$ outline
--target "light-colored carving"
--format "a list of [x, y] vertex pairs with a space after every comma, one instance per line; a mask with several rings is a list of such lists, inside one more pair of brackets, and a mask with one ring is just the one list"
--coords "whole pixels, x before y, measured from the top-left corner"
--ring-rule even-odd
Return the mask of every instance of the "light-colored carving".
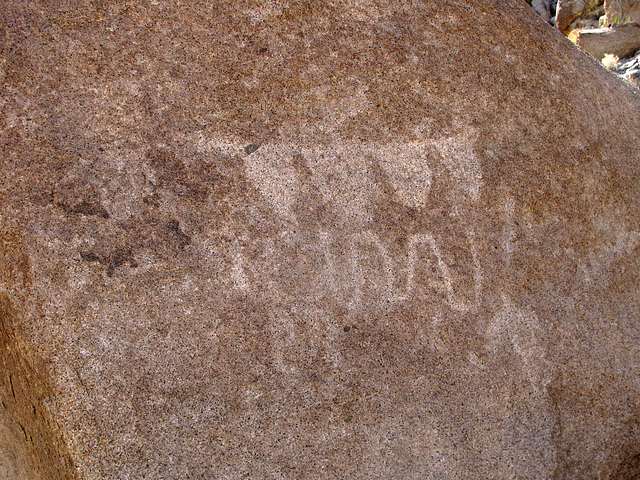
[[367, 223], [371, 221], [370, 202], [378, 187], [373, 182], [366, 164], [366, 159], [358, 145], [342, 145], [340, 146], [301, 149], [301, 153], [308, 163], [309, 168], [313, 173], [312, 179], [321, 194], [325, 204], [330, 205], [341, 225], [352, 229], [365, 228]]
[[360, 306], [362, 302], [363, 288], [365, 281], [364, 275], [360, 263], [360, 255], [358, 246], [367, 245], [372, 245], [378, 253], [383, 267], [383, 272], [375, 272], [376, 276], [382, 276], [384, 279], [384, 288], [386, 291], [386, 299], [394, 301], [393, 291], [394, 275], [393, 262], [384, 245], [375, 233], [368, 231], [352, 236], [349, 249], [350, 259], [349, 257], [351, 275], [355, 282], [355, 289], [351, 303], [351, 308], [355, 308]]
[[534, 389], [539, 392], [544, 391], [551, 380], [552, 371], [551, 364], [546, 358], [546, 352], [540, 341], [544, 336], [541, 324], [535, 313], [514, 307], [509, 297], [505, 295], [503, 299], [504, 307], [494, 317], [488, 331], [494, 349], [501, 345], [510, 344], [514, 352], [521, 358], [523, 372]]
[[[291, 360], [296, 357], [296, 352], [303, 348], [308, 358], [323, 362], [329, 369], [337, 374], [343, 369], [344, 363], [343, 357], [336, 345], [336, 335], [338, 330], [332, 326], [332, 316], [320, 308], [307, 307], [288, 309], [278, 309], [269, 323], [269, 329], [272, 343], [271, 352], [275, 369], [282, 373], [287, 374], [287, 382], [296, 383], [303, 372], [304, 364]], [[333, 388], [327, 385], [322, 388]]]
[[295, 342], [296, 337], [295, 324], [288, 312], [282, 311], [278, 311], [274, 316], [271, 322], [269, 322], [269, 327], [271, 331], [272, 344], [272, 356], [274, 365], [277, 370], [286, 374], [297, 374], [296, 367], [288, 362], [286, 356], [287, 351]]
[[[519, 384], [518, 376], [532, 388], [519, 397], [522, 404], [503, 425], [503, 436], [517, 436], [523, 440], [516, 449], [513, 445], [505, 445], [510, 458], [515, 458], [514, 469], [517, 469], [522, 455], [536, 456], [537, 460], [537, 470], [535, 478], [552, 478], [557, 464], [558, 453], [554, 439], [554, 432], [558, 431], [554, 411], [554, 403], [547, 388], [554, 375], [554, 365], [548, 360], [544, 340], [545, 336], [544, 327], [534, 312], [515, 306], [507, 294], [503, 295], [503, 307], [494, 316], [487, 332], [490, 340], [489, 351], [495, 355], [501, 350], [512, 351], [520, 360], [518, 369], [509, 368], [503, 363], [493, 363], [490, 355], [485, 362], [488, 367], [504, 369], [511, 376], [511, 382]], [[514, 364], [507, 360], [509, 366]]]
[[[306, 161], [310, 176], [304, 182], [312, 182], [322, 195], [324, 202], [331, 205], [345, 223], [363, 227], [370, 221], [370, 203], [379, 191], [368, 159], [378, 162], [387, 177], [398, 201], [407, 206], [420, 209], [427, 208], [434, 178], [431, 164], [436, 161], [432, 156], [440, 154], [446, 167], [462, 192], [474, 202], [479, 199], [483, 182], [480, 165], [473, 148], [474, 136], [466, 133], [433, 140], [410, 142], [360, 145], [346, 142], [340, 145], [297, 146], [292, 144], [267, 144], [250, 154], [244, 156], [246, 174], [282, 218], [297, 222], [294, 207], [303, 183], [293, 163], [293, 155], [301, 155]], [[237, 151], [236, 143], [222, 142], [219, 149], [227, 151]], [[201, 148], [211, 150], [215, 148], [200, 138]]]
[[516, 206], [515, 201], [512, 197], [508, 196], [505, 199], [503, 207], [504, 221], [502, 244], [504, 254], [505, 264], [507, 268], [511, 266], [511, 260], [514, 249], [514, 241], [516, 238], [515, 211]]
[[428, 159], [428, 145], [424, 143], [412, 142], [408, 143], [392, 143], [368, 149], [367, 152], [374, 156], [380, 163], [395, 191], [396, 196], [403, 204], [415, 208], [425, 208], [428, 202], [428, 198], [431, 187], [433, 173], [429, 164], [433, 159]]
[[[440, 247], [431, 233], [421, 233], [412, 235], [407, 242], [406, 256], [400, 261], [405, 263], [406, 278], [404, 292], [395, 289], [397, 266], [384, 244], [375, 233], [368, 231], [353, 235], [349, 238], [349, 260], [350, 278], [354, 283], [354, 291], [350, 303], [350, 309], [356, 309], [363, 304], [365, 280], [365, 274], [361, 265], [361, 252], [367, 246], [374, 247], [368, 251], [377, 253], [381, 271], [367, 272], [367, 278], [381, 277], [384, 296], [376, 299], [374, 303], [381, 303], [385, 301], [393, 303], [410, 301], [414, 297], [416, 288], [415, 273], [419, 261], [429, 263], [429, 257], [434, 256], [440, 277], [440, 281], [432, 278], [428, 286], [441, 291], [446, 295], [448, 305], [454, 310], [462, 313], [466, 313], [477, 308], [480, 304], [482, 284], [482, 274], [474, 238], [474, 233], [472, 229], [466, 232], [473, 264], [470, 269], [473, 280], [473, 292], [457, 292], [450, 266], [445, 261]], [[420, 255], [421, 247], [427, 247], [428, 251], [427, 255]]]
[[437, 351], [441, 353], [446, 353], [447, 349], [442, 339], [441, 329], [444, 318], [443, 308], [437, 307], [431, 319], [429, 338], [429, 345], [432, 350]]
[[216, 153], [222, 154], [231, 157], [241, 155], [246, 144], [240, 141], [240, 139], [227, 136], [225, 137], [210, 134], [209, 132], [206, 136], [203, 132], [195, 132], [195, 133], [179, 136], [187, 142], [193, 144], [198, 152], [207, 154]]
[[[372, 306], [409, 302], [421, 293], [418, 287], [434, 289], [444, 294], [450, 308], [461, 313], [467, 313], [478, 308], [481, 300], [482, 280], [482, 270], [478, 257], [473, 228], [465, 231], [472, 263], [466, 266], [463, 275], [473, 280], [471, 291], [463, 291], [446, 261], [442, 248], [431, 233], [417, 233], [408, 238], [404, 254], [392, 255], [385, 244], [375, 232], [366, 231], [344, 237], [338, 236], [343, 240], [334, 244], [335, 234], [325, 231], [317, 233], [315, 239], [324, 259], [323, 274], [327, 279], [323, 286], [330, 298], [347, 302], [350, 311], [355, 311], [367, 305]], [[234, 248], [229, 277], [232, 287], [246, 292], [252, 287], [244, 265], [244, 256], [239, 248]], [[419, 285], [416, 281], [416, 272], [420, 265], [428, 267], [434, 261], [437, 274], [431, 274], [425, 285]]]
[[327, 283], [329, 288], [334, 295], [338, 293], [339, 288], [337, 276], [338, 269], [337, 269], [335, 256], [331, 250], [331, 244], [332, 236], [330, 232], [322, 231], [319, 234], [319, 242], [325, 261], [325, 273], [329, 279]]
[[280, 145], [264, 145], [255, 152], [245, 157], [246, 174], [258, 188], [260, 192], [269, 202], [281, 217], [295, 222], [296, 218], [293, 209], [297, 193], [300, 189], [300, 182], [291, 161], [295, 151], [288, 146]]
[[[398, 202], [416, 209], [427, 208], [434, 178], [431, 165], [439, 151], [448, 170], [465, 195], [458, 195], [462, 203], [479, 200], [482, 183], [480, 168], [472, 146], [473, 134], [451, 135], [435, 141], [359, 145], [348, 143], [326, 146], [265, 145], [244, 157], [246, 173], [281, 218], [298, 225], [305, 216], [306, 196], [315, 189], [324, 204], [330, 207], [336, 235], [346, 244], [348, 271], [340, 272], [344, 265], [332, 250], [332, 232], [323, 231], [315, 234], [326, 262], [324, 270], [331, 280], [326, 284], [333, 298], [339, 298], [351, 289], [346, 298], [351, 312], [362, 307], [365, 295], [373, 293], [374, 300], [367, 298], [369, 304], [395, 303], [408, 301], [416, 295], [415, 275], [419, 264], [434, 262], [438, 273], [426, 286], [443, 292], [450, 307], [457, 312], [466, 313], [479, 306], [482, 281], [473, 228], [467, 228], [464, 233], [468, 242], [472, 265], [466, 266], [473, 283], [472, 292], [462, 292], [438, 242], [431, 232], [415, 233], [407, 239], [405, 256], [396, 262], [383, 242], [369, 227], [373, 219], [371, 204], [382, 192], [374, 168], [381, 168]], [[232, 282], [240, 288], [248, 288], [242, 276], [241, 261], [235, 257], [232, 272]], [[397, 284], [397, 271], [404, 264], [406, 275], [403, 292]], [[453, 204], [450, 214], [458, 217], [458, 205]]]
[[453, 177], [458, 180], [461, 188], [473, 201], [479, 201], [482, 184], [482, 173], [480, 165], [473, 148], [474, 141], [473, 134], [462, 134], [445, 137], [434, 142], [433, 143], [444, 160], [445, 164], [450, 171]]
[[231, 281], [234, 286], [235, 287], [243, 291], [247, 290], [249, 286], [248, 280], [243, 264], [244, 258], [241, 253], [236, 253], [231, 267]]
[[481, 268], [479, 262], [476, 249], [473, 230], [468, 230], [467, 235], [472, 256], [473, 266], [474, 289], [472, 302], [465, 302], [460, 296], [456, 294], [450, 269], [444, 260], [440, 249], [432, 235], [428, 233], [415, 234], [409, 238], [407, 249], [407, 277], [405, 293], [398, 296], [398, 300], [402, 301], [407, 300], [412, 296], [415, 285], [414, 277], [418, 260], [418, 249], [420, 245], [428, 246], [435, 257], [437, 261], [437, 265], [443, 280], [443, 289], [447, 296], [448, 303], [454, 310], [465, 313], [475, 308], [479, 305], [481, 292], [482, 282]]

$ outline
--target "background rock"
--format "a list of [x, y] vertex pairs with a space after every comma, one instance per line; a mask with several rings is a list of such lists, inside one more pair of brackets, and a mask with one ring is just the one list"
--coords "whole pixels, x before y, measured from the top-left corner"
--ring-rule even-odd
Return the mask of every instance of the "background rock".
[[640, 52], [635, 55], [635, 56], [623, 61], [619, 62], [615, 71], [623, 78], [628, 81], [633, 85], [640, 88]]
[[556, 0], [532, 0], [530, 3], [532, 7], [545, 21], [550, 23], [555, 24], [555, 14], [556, 10], [557, 2]]
[[639, 201], [640, 96], [548, 27], [522, 2], [292, 2], [21, 2], [0, 2], [2, 75], [0, 193], [0, 333], [2, 421], [0, 440], [32, 475], [47, 478], [403, 478], [622, 478], [637, 475], [640, 450]]
[[597, 29], [588, 29], [580, 30], [577, 34], [576, 44], [591, 55], [600, 60], [607, 54], [612, 54], [620, 58], [624, 58], [633, 55], [640, 46], [640, 25], [633, 23], [632, 23]]
[[559, 0], [557, 5], [556, 24], [557, 28], [562, 32], [566, 34], [574, 29], [595, 27], [599, 27], [599, 19], [604, 13], [603, 0]]
[[620, 23], [624, 23], [635, 22], [640, 24], [640, 1], [636, 0], [605, 0], [604, 4], [605, 10], [605, 24], [608, 25]]

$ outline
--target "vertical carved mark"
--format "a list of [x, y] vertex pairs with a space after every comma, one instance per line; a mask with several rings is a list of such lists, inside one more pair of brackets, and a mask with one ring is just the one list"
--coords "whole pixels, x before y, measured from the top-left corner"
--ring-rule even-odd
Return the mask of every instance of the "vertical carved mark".
[[506, 294], [503, 298], [504, 307], [493, 319], [489, 332], [494, 348], [505, 343], [510, 344], [514, 351], [521, 360], [524, 374], [536, 392], [544, 392], [551, 379], [552, 373], [552, 366], [546, 358], [546, 350], [539, 340], [544, 337], [543, 327], [535, 313], [515, 308]]
[[365, 283], [364, 275], [360, 263], [361, 257], [356, 245], [373, 245], [379, 254], [383, 264], [383, 273], [385, 281], [384, 286], [387, 294], [387, 298], [391, 299], [394, 298], [393, 289], [394, 277], [392, 260], [388, 253], [386, 248], [378, 237], [373, 233], [369, 231], [352, 236], [351, 240], [349, 253], [350, 271], [356, 284], [354, 294], [350, 304], [350, 310], [361, 306], [363, 292], [362, 290]]
[[324, 231], [319, 232], [321, 250], [322, 250], [326, 263], [326, 272], [329, 278], [329, 287], [331, 292], [335, 295], [339, 290], [338, 282], [336, 277], [337, 269], [335, 256], [331, 250], [331, 233]]
[[516, 238], [515, 225], [515, 201], [511, 196], [507, 196], [505, 200], [503, 208], [504, 208], [505, 224], [503, 228], [503, 236], [502, 245], [505, 256], [505, 267], [510, 267], [512, 255], [514, 250], [513, 242]]
[[474, 300], [471, 302], [466, 302], [456, 294], [450, 269], [444, 260], [440, 249], [432, 235], [428, 233], [415, 234], [409, 238], [407, 250], [407, 280], [405, 294], [397, 298], [400, 300], [407, 300], [412, 296], [415, 283], [415, 272], [418, 259], [418, 246], [423, 245], [428, 246], [431, 250], [437, 261], [437, 266], [444, 283], [444, 287], [449, 305], [455, 310], [462, 313], [466, 313], [478, 307], [480, 302], [482, 283], [481, 267], [478, 258], [474, 230], [470, 229], [465, 232], [470, 246], [472, 256], [473, 266], [474, 291], [473, 294]]
[[446, 137], [434, 142], [435, 147], [441, 155], [447, 167], [452, 175], [459, 183], [461, 189], [474, 201], [478, 201], [480, 197], [480, 193], [483, 182], [480, 164], [475, 154], [473, 147], [475, 132], [468, 132], [468, 133], [455, 136]]
[[234, 286], [239, 289], [243, 291], [247, 290], [248, 286], [248, 281], [246, 273], [243, 265], [244, 259], [243, 254], [239, 252], [235, 254], [234, 259], [232, 266], [231, 273], [231, 280]]
[[11, 374], [9, 374], [9, 381], [11, 392], [13, 398], [16, 399], [16, 395], [13, 382], [13, 378]]

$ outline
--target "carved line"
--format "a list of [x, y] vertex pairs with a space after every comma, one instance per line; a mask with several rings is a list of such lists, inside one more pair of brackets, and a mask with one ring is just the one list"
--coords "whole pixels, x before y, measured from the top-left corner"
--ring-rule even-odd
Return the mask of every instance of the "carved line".
[[[354, 309], [362, 305], [362, 288], [365, 282], [363, 273], [359, 261], [361, 257], [357, 245], [373, 245], [379, 253], [384, 265], [385, 283], [388, 293], [388, 298], [395, 302], [402, 302], [410, 299], [415, 288], [415, 272], [418, 259], [418, 246], [423, 245], [428, 246], [436, 257], [438, 269], [443, 279], [448, 303], [451, 308], [462, 313], [466, 313], [479, 307], [482, 284], [481, 266], [478, 258], [474, 230], [470, 229], [465, 232], [470, 246], [473, 264], [474, 292], [474, 301], [466, 302], [457, 296], [455, 290], [450, 269], [444, 260], [440, 248], [432, 234], [428, 233], [415, 234], [410, 237], [407, 248], [407, 279], [404, 293], [400, 294], [394, 291], [393, 262], [386, 248], [377, 235], [369, 231], [357, 234], [351, 237], [350, 248], [350, 272], [356, 283], [356, 287], [350, 303], [350, 309]], [[330, 257], [325, 247], [325, 254], [331, 263]], [[322, 242], [326, 245], [326, 239]]]
[[356, 288], [350, 305], [350, 309], [360, 305], [362, 300], [362, 287], [364, 284], [364, 277], [358, 261], [360, 257], [356, 248], [357, 243], [363, 245], [370, 244], [375, 246], [379, 252], [384, 264], [386, 283], [386, 287], [390, 298], [394, 299], [393, 284], [394, 278], [392, 261], [388, 253], [386, 248], [378, 237], [373, 232], [367, 231], [355, 235], [351, 237], [350, 251], [350, 272], [356, 280]]

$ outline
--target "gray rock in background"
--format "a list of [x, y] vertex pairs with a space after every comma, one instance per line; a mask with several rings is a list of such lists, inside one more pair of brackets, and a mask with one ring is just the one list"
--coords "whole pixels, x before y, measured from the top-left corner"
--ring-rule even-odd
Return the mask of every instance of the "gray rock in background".
[[620, 61], [615, 69], [616, 73], [636, 87], [640, 88], [640, 52], [634, 56], [624, 61]]
[[557, 1], [553, 0], [532, 0], [530, 3], [532, 7], [546, 22], [551, 23], [555, 23], [555, 12], [557, 4]]
[[627, 478], [638, 474], [640, 408], [639, 193], [640, 96], [543, 25], [526, 5], [506, 1], [428, 2], [411, 6], [400, 2], [189, 2], [40, 3], [15, 1], [2, 2], [2, 110], [0, 183], [0, 389], [3, 451], [24, 471], [47, 478], [385, 478], [557, 478]]
[[557, 6], [556, 23], [557, 28], [562, 32], [567, 34], [572, 30], [577, 28], [594, 27], [599, 27], [599, 17], [604, 14], [603, 0], [558, 0]]

